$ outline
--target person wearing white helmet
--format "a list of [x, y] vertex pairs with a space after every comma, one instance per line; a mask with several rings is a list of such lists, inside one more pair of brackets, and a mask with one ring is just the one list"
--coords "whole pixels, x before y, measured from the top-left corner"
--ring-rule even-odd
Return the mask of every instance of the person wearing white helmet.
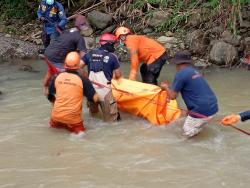
[[[42, 0], [37, 11], [37, 15], [39, 20], [43, 23], [43, 27], [42, 40], [44, 45], [44, 49], [50, 44], [51, 40], [55, 40], [55, 38], [57, 38], [62, 30], [64, 30], [67, 20], [64, 9], [61, 3], [58, 2], [53, 0]], [[44, 51], [45, 50], [41, 50], [40, 53], [43, 53]]]

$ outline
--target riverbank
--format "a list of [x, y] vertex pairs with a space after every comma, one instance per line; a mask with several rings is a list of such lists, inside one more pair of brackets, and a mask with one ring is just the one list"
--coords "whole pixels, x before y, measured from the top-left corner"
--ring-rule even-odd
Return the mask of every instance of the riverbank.
[[0, 63], [7, 62], [19, 63], [21, 61], [27, 59], [34, 59], [38, 58], [38, 54], [37, 52], [40, 47], [41, 49], [41, 46], [28, 42], [20, 40], [16, 38], [13, 38], [11, 35], [7, 34], [0, 33]]
[[[114, 32], [115, 28], [121, 24], [130, 27], [133, 33], [147, 35], [161, 43], [166, 49], [170, 57], [177, 51], [185, 49], [191, 51], [194, 58], [195, 62], [201, 65], [208, 66], [211, 64], [222, 67], [232, 67], [240, 64], [240, 59], [250, 54], [250, 5], [245, 3], [239, 4], [237, 11], [234, 9], [236, 5], [231, 6], [229, 2], [222, 4], [217, 3], [213, 5], [208, 3], [197, 2], [193, 4], [189, 0], [181, 3], [174, 1], [168, 4], [155, 3], [141, 4], [134, 8], [134, 1], [129, 5], [119, 2], [114, 5], [111, 1], [107, 1], [106, 4], [93, 2], [93, 6], [87, 5], [72, 13], [80, 13], [85, 15], [89, 23], [89, 29], [83, 33], [88, 50], [98, 46], [98, 36], [103, 33], [108, 32]], [[4, 32], [9, 34], [0, 34], [0, 40], [4, 41], [0, 48], [0, 60], [5, 61], [12, 61], [18, 59], [32, 58], [37, 56], [37, 51], [42, 43], [40, 35], [42, 29], [41, 24], [37, 20], [33, 19], [27, 23], [22, 20], [12, 18], [0, 24], [0, 32]], [[122, 62], [128, 62], [127, 54], [122, 49], [118, 49], [117, 52]], [[71, 17], [69, 15], [69, 21], [66, 28], [70, 28], [73, 24]], [[231, 18], [232, 14], [240, 17], [231, 23]], [[230, 9], [235, 12], [227, 12]], [[229, 23], [233, 24], [230, 27]]]

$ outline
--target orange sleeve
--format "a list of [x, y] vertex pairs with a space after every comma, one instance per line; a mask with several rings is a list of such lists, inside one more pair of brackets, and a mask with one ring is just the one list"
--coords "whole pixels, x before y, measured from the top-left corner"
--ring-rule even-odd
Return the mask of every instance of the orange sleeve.
[[136, 80], [136, 76], [140, 61], [139, 63], [138, 51], [138, 47], [137, 42], [136, 40], [128, 40], [126, 44], [126, 45], [129, 50], [131, 63], [130, 67], [130, 71], [129, 78], [131, 80]]

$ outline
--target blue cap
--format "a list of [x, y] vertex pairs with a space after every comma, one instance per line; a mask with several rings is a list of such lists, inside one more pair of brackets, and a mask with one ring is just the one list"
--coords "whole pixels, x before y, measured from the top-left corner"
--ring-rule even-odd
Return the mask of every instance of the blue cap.
[[191, 53], [188, 51], [180, 51], [176, 53], [173, 58], [170, 59], [170, 63], [171, 62], [177, 65], [180, 64], [186, 64], [184, 63], [192, 64], [193, 62], [193, 61], [191, 57]]

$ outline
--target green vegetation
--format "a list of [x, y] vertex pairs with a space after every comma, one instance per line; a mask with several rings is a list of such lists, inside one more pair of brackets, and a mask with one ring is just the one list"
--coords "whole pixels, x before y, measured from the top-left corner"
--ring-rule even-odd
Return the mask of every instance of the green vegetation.
[[145, 18], [152, 16], [152, 12], [159, 10], [164, 10], [169, 15], [162, 24], [156, 27], [156, 31], [160, 31], [169, 30], [174, 31], [186, 25], [189, 19], [196, 17], [196, 21], [197, 20], [206, 27], [212, 27], [212, 25], [207, 25], [208, 23], [224, 24], [236, 34], [237, 30], [237, 24], [242, 21], [241, 14], [241, 7], [246, 4], [250, 2], [250, 0], [134, 0], [132, 4], [133, 9], [138, 9], [145, 12]]
[[16, 18], [23, 18], [27, 16], [28, 14], [28, 10], [26, 4], [26, 0], [2, 0], [0, 3], [1, 18], [3, 19]]
[[[220, 24], [225, 25], [229, 28], [236, 34], [237, 32], [237, 26], [242, 22], [241, 7], [250, 2], [250, 0], [131, 0], [122, 0], [118, 1], [106, 0], [106, 3], [98, 7], [103, 11], [113, 14], [117, 23], [127, 23], [135, 28], [143, 28], [147, 26], [147, 20], [151, 18], [154, 12], [161, 10], [165, 12], [168, 16], [161, 24], [154, 28], [158, 32], [168, 30], [175, 31], [181, 28], [185, 28], [190, 20], [191, 19], [195, 18], [203, 28], [213, 27], [213, 24]], [[36, 17], [36, 10], [41, 0], [37, 0], [33, 1], [29, 0], [0, 0], [0, 20], [6, 20], [14, 18], [18, 19], [22, 18], [27, 22]], [[100, 0], [90, 1], [92, 0], [61, 0], [60, 2], [63, 4], [69, 15], [79, 9], [84, 9], [100, 2]]]

